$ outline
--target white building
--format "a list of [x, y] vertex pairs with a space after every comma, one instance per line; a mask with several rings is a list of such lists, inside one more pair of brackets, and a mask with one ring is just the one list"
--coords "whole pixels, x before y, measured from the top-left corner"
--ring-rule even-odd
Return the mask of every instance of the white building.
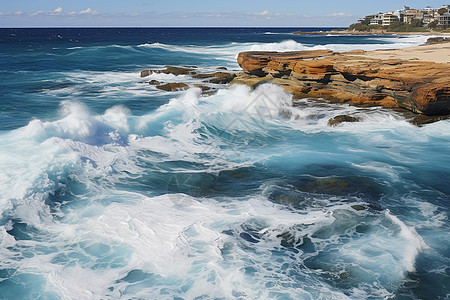
[[368, 16], [370, 18], [370, 22], [369, 25], [382, 25], [383, 23], [383, 19], [384, 15], [383, 13], [379, 13], [374, 15]]
[[388, 14], [384, 14], [382, 22], [383, 27], [384, 26], [388, 26], [392, 24], [393, 22], [398, 21], [399, 21], [399, 18], [393, 14], [391, 13], [386, 13]]

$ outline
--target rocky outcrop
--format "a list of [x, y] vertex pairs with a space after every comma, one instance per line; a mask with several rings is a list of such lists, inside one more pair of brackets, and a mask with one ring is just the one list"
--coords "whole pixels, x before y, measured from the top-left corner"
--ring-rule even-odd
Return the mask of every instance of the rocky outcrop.
[[347, 115], [338, 115], [328, 120], [328, 126], [336, 126], [342, 123], [349, 122], [359, 122], [360, 120], [360, 118]]
[[220, 71], [212, 73], [199, 73], [196, 66], [185, 66], [181, 67], [171, 66], [167, 66], [163, 69], [148, 70], [142, 70], [140, 74], [141, 79], [147, 77], [153, 74], [171, 74], [177, 76], [183, 75], [188, 76], [194, 79], [199, 79], [199, 83], [189, 84], [182, 82], [164, 82], [165, 80], [161, 78], [161, 81], [153, 79], [144, 83], [154, 86], [158, 89], [170, 92], [182, 91], [188, 89], [190, 86], [200, 88], [202, 91], [202, 95], [207, 96], [216, 93], [219, 87], [218, 85], [228, 84], [236, 77], [236, 73], [223, 72], [228, 69], [225, 67], [221, 67], [215, 68]]
[[200, 73], [192, 75], [193, 78], [200, 79], [207, 79], [206, 82], [217, 84], [226, 84], [232, 81], [236, 75], [233, 73], [220, 72], [216, 72], [214, 73]]
[[429, 115], [441, 115], [450, 113], [450, 64], [411, 60], [391, 59], [380, 59], [369, 55], [361, 50], [352, 51], [344, 53], [334, 53], [328, 50], [319, 50], [315, 51], [279, 52], [246, 52], [240, 53], [237, 59], [245, 73], [239, 75], [231, 82], [246, 84], [253, 87], [261, 83], [270, 82], [280, 85], [297, 98], [323, 98], [337, 102], [368, 106], [378, 105], [389, 108], [405, 108], [417, 113]]
[[432, 37], [427, 39], [426, 44], [434, 44], [449, 43], [450, 41], [450, 37]]
[[156, 88], [161, 90], [168, 91], [179, 91], [188, 89], [189, 87], [187, 84], [183, 83], [175, 82], [177, 83], [169, 83], [161, 85], [156, 86]]

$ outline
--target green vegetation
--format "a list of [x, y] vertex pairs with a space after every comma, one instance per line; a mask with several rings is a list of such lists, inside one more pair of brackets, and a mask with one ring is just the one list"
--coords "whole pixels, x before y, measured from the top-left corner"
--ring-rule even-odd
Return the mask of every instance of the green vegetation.
[[378, 30], [382, 29], [388, 32], [424, 32], [428, 31], [423, 25], [422, 21], [418, 19], [413, 19], [411, 24], [405, 23], [398, 21], [392, 22], [392, 24], [388, 26], [374, 25], [369, 25], [361, 23], [356, 23], [349, 26], [348, 31], [354, 31], [369, 32], [373, 30]]
[[351, 24], [348, 29], [350, 31], [355, 31], [370, 32], [371, 30], [382, 29], [382, 26], [380, 25], [369, 25], [358, 23], [354, 23], [356, 24]]
[[388, 31], [386, 32], [426, 32], [427, 30], [423, 27], [422, 26], [423, 24], [421, 20], [415, 19], [413, 20], [412, 20], [411, 24], [405, 23], [398, 21], [393, 22], [391, 25], [383, 27]]

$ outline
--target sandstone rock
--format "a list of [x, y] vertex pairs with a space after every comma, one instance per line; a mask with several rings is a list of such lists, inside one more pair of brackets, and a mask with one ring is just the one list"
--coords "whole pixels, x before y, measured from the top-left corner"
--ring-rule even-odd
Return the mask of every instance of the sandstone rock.
[[261, 70], [265, 67], [267, 67], [269, 62], [274, 61], [282, 64], [286, 67], [290, 67], [290, 60], [298, 60], [316, 58], [324, 56], [332, 55], [334, 53], [329, 50], [317, 50], [315, 51], [307, 51], [285, 52], [261, 52], [255, 51], [245, 52], [239, 53], [237, 60], [239, 64], [244, 71], [250, 74], [261, 76], [267, 75]]
[[168, 91], [180, 91], [188, 89], [189, 86], [187, 84], [183, 83], [168, 83], [166, 84], [157, 86], [156, 88], [161, 90]]
[[369, 56], [365, 51], [357, 50], [346, 53], [335, 53], [325, 50], [315, 51], [277, 52], [259, 52], [255, 51], [239, 53], [237, 61], [247, 75], [238, 74], [231, 83], [242, 83], [253, 87], [264, 82], [272, 82], [281, 86], [288, 92], [294, 94], [294, 98], [306, 97], [323, 98], [335, 102], [346, 103], [363, 106], [382, 106], [388, 108], [405, 108], [417, 113], [429, 115], [441, 115], [450, 114], [450, 66], [445, 63], [439, 63], [394, 59], [380, 59]]
[[341, 123], [346, 122], [359, 122], [360, 120], [360, 118], [347, 115], [338, 115], [338, 116], [331, 118], [328, 122], [328, 126], [336, 126]]

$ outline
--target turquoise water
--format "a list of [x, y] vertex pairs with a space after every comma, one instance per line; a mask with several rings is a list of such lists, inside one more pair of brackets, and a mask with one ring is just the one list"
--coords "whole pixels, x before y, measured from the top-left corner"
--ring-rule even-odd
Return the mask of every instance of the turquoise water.
[[[230, 71], [240, 71], [235, 59], [240, 51], [330, 49], [334, 50], [399, 48], [424, 43], [425, 37], [367, 36], [294, 36], [290, 28], [171, 29], [0, 29], [0, 247], [0, 299], [235, 299], [446, 299], [450, 293], [449, 225], [450, 121], [442, 121], [420, 127], [409, 124], [402, 115], [380, 108], [357, 108], [345, 105], [318, 103], [309, 99], [294, 100], [279, 87], [267, 83], [252, 91], [248, 87], [219, 85], [217, 94], [205, 96], [196, 87], [182, 92], [166, 92], [155, 89], [148, 81], [200, 83], [198, 79], [185, 75], [154, 74], [143, 79], [138, 76], [141, 69], [169, 66], [197, 66], [198, 72], [212, 72], [225, 65]], [[328, 119], [341, 114], [350, 114], [361, 118], [361, 122], [327, 126]]]

